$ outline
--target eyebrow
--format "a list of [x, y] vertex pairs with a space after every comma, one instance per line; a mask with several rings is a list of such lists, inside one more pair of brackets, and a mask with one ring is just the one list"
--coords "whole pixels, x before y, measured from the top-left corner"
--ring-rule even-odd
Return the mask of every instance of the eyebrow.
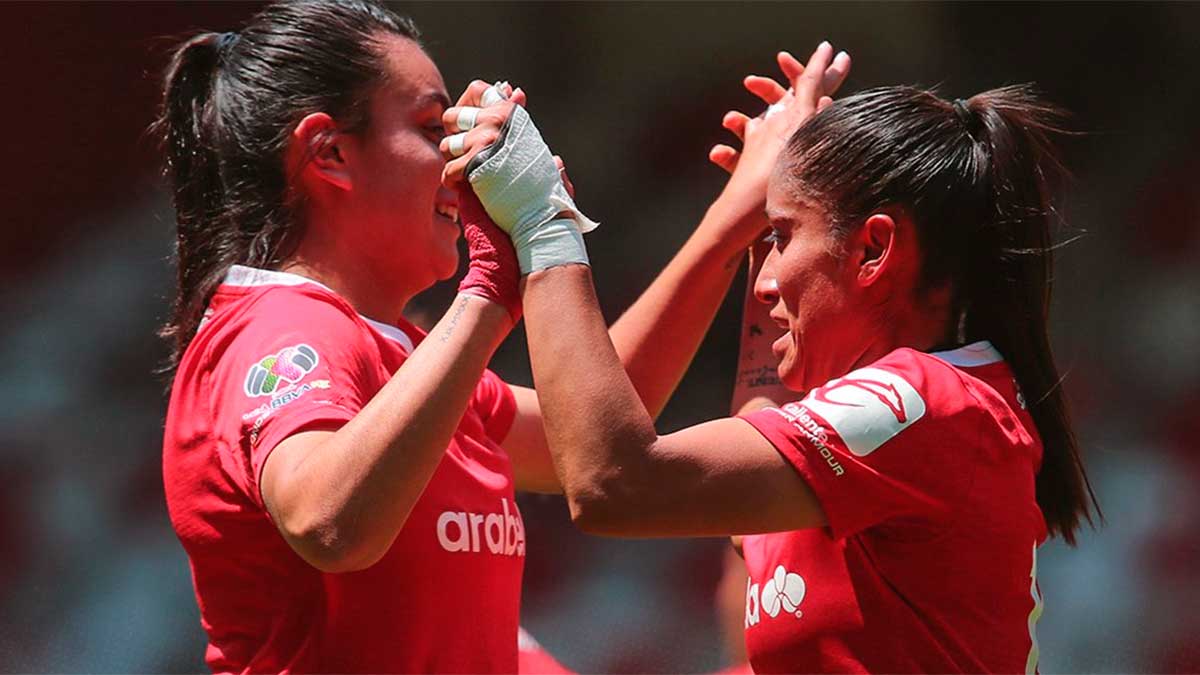
[[432, 103], [440, 103], [443, 109], [451, 107], [451, 102], [446, 94], [439, 91], [431, 91], [417, 96], [415, 103], [417, 108], [423, 108]]
[[782, 210], [778, 210], [764, 209], [764, 213], [769, 220], [776, 221], [774, 220], [786, 221], [795, 220], [797, 214], [790, 211]]

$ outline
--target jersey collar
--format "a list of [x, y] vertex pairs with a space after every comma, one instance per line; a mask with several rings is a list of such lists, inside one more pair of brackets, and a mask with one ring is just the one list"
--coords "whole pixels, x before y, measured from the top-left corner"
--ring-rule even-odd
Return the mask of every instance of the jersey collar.
[[1003, 361], [1003, 358], [999, 351], [987, 340], [977, 342], [951, 350], [930, 353], [930, 355], [954, 366], [961, 367], [979, 367]]
[[[275, 286], [296, 286], [308, 284], [314, 285], [336, 295], [336, 291], [321, 283], [298, 274], [257, 268], [234, 264], [228, 271], [223, 281], [224, 285], [240, 287]], [[404, 331], [396, 326], [378, 321], [360, 314], [359, 315], [366, 323], [385, 337], [399, 343], [406, 353], [411, 353], [414, 348], [413, 339]]]

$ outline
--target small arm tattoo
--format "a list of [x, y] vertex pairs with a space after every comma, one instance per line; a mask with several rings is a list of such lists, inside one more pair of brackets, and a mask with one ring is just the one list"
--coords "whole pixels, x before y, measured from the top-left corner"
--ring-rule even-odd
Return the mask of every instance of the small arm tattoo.
[[462, 315], [466, 310], [469, 299], [468, 297], [461, 297], [457, 306], [448, 323], [442, 333], [440, 339], [443, 343], [447, 342], [450, 338]]
[[782, 383], [778, 376], [776, 368], [772, 366], [761, 366], [759, 367], [746, 369], [739, 372], [737, 383], [741, 386], [748, 388], [776, 387]]

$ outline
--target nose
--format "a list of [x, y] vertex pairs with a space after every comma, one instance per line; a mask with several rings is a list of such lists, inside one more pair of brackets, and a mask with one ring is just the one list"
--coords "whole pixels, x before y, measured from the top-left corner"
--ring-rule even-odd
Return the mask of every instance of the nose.
[[779, 294], [778, 283], [771, 264], [771, 256], [769, 256], [757, 275], [754, 285], [754, 293], [755, 297], [759, 302], [769, 306], [773, 306], [779, 302]]

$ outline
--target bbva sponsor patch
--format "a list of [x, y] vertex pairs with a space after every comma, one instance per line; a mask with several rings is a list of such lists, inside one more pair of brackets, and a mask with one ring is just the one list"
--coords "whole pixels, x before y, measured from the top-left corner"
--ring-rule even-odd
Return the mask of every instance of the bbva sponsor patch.
[[869, 367], [854, 371], [814, 390], [802, 401], [803, 405], [823, 419], [831, 426], [852, 454], [860, 457], [868, 455], [922, 417], [926, 411], [925, 401], [911, 384], [901, 376], [891, 371]]
[[249, 368], [244, 385], [244, 392], [251, 397], [272, 395], [284, 384], [295, 384], [314, 369], [319, 362], [319, 356], [313, 348], [304, 344], [283, 348], [278, 353], [264, 357]]

